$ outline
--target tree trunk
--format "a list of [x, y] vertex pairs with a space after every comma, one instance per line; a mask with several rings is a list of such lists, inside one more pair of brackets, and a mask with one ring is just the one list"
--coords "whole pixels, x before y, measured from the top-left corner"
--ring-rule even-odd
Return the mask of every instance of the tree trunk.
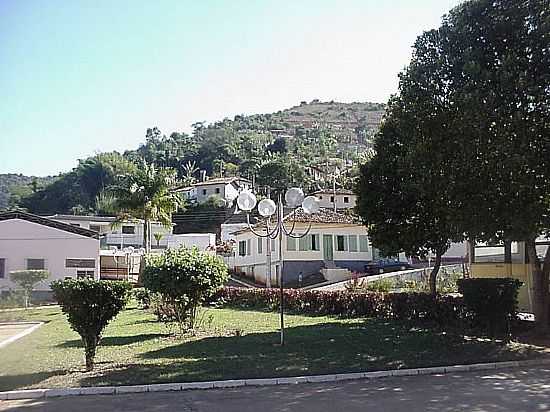
[[544, 263], [544, 267], [541, 267], [541, 262], [537, 255], [536, 249], [535, 238], [525, 241], [529, 260], [532, 266], [533, 290], [533, 309], [538, 332], [546, 334], [549, 330], [549, 281], [550, 261], [550, 247], [548, 248]]
[[85, 355], [86, 367], [86, 371], [92, 371], [94, 368], [94, 361], [96, 353], [97, 342], [97, 338], [93, 337], [91, 337], [85, 341]]
[[436, 252], [436, 257], [433, 270], [432, 270], [430, 274], [429, 279], [430, 294], [434, 297], [437, 293], [437, 275], [439, 271], [441, 264], [442, 257], [442, 253], [438, 252]]

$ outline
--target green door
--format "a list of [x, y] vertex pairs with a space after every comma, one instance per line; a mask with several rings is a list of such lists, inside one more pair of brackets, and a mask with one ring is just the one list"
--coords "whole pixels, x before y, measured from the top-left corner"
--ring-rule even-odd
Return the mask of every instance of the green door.
[[331, 235], [323, 235], [323, 257], [325, 261], [333, 261], [333, 236]]

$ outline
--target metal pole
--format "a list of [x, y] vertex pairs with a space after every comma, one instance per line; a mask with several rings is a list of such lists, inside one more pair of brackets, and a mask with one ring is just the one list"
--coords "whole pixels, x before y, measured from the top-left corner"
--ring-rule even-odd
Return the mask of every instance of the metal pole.
[[[268, 236], [266, 239], [266, 286], [267, 288], [271, 288], [272, 267], [271, 250], [271, 240]], [[266, 229], [267, 229], [266, 233], [270, 233], [270, 229], [269, 222], [268, 220], [266, 224]], [[259, 238], [260, 242], [264, 242], [262, 238]]]
[[284, 264], [283, 257], [283, 249], [282, 245], [283, 239], [283, 231], [282, 227], [284, 214], [283, 207], [282, 195], [279, 193], [278, 206], [278, 222], [279, 232], [279, 267], [280, 297], [280, 343], [282, 347], [284, 344], [284, 298], [283, 275]]

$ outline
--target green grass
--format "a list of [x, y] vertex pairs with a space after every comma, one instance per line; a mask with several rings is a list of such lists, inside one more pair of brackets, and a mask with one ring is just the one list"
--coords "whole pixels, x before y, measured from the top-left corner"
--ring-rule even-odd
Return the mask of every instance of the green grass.
[[345, 320], [333, 318], [286, 315], [287, 345], [283, 347], [278, 346], [278, 315], [274, 313], [227, 309], [209, 309], [205, 318], [212, 317], [212, 322], [205, 322], [196, 336], [174, 338], [164, 324], [156, 323], [153, 315], [135, 308], [126, 309], [107, 328], [96, 358], [96, 370], [89, 373], [84, 372], [83, 349], [78, 335], [70, 329], [65, 317], [58, 308], [13, 312], [0, 312], [0, 321], [14, 318], [45, 321], [45, 325], [17, 342], [0, 349], [0, 390], [46, 387], [111, 385], [290, 376], [376, 370], [530, 358], [544, 354], [544, 349], [523, 344], [468, 338], [452, 333], [439, 333], [393, 321], [366, 319]]

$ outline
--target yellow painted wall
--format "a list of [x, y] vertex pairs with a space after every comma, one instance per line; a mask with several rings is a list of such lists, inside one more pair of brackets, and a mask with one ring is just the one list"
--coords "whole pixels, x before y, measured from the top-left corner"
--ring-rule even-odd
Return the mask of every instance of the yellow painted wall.
[[495, 263], [476, 263], [471, 265], [470, 270], [470, 276], [478, 278], [486, 278], [509, 277], [517, 279], [523, 282], [518, 295], [518, 306], [520, 311], [533, 313], [532, 306], [531, 264], [513, 263], [514, 264]]

